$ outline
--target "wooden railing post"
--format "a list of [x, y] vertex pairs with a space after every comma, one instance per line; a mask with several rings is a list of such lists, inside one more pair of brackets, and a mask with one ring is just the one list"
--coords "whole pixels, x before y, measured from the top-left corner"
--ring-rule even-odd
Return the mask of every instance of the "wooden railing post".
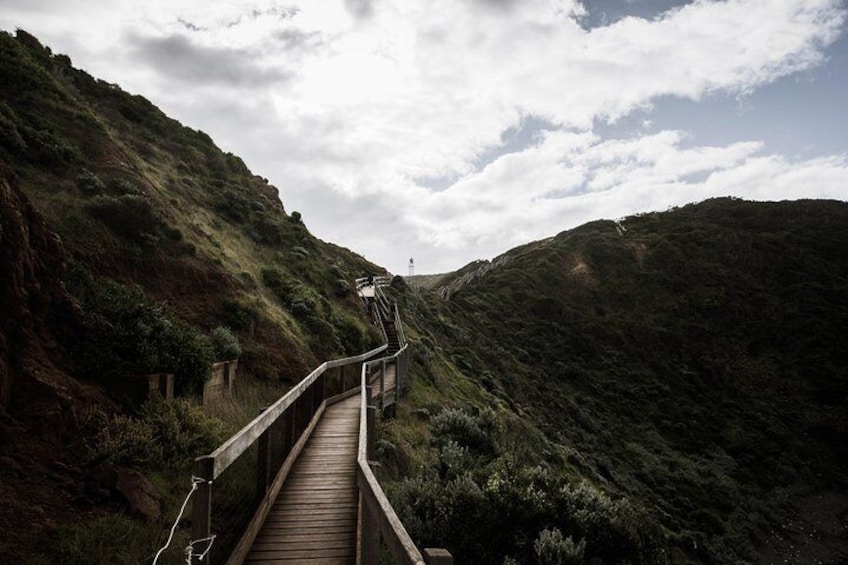
[[394, 400], [395, 410], [397, 409], [397, 405], [399, 401], [401, 386], [401, 380], [402, 372], [401, 368], [402, 364], [403, 352], [395, 360], [395, 379], [394, 396]]
[[[211, 535], [212, 484], [214, 473], [214, 459], [207, 456], [196, 459], [195, 465], [195, 476], [204, 481], [198, 485], [197, 492], [194, 493], [192, 523], [192, 541], [208, 539]], [[192, 563], [196, 564], [201, 562], [193, 553]]]
[[426, 565], [453, 565], [454, 561], [452, 556], [446, 549], [426, 548], [421, 551]]
[[285, 414], [282, 414], [269, 429], [271, 461], [271, 470], [268, 481], [273, 482], [274, 478], [281, 467], [288, 453], [286, 441], [286, 421]]
[[316, 387], [318, 387], [318, 406], [321, 406], [321, 403], [327, 400], [327, 373], [325, 372], [320, 376], [315, 384]]
[[377, 407], [370, 404], [367, 408], [367, 457], [369, 461], [375, 459], [376, 435], [375, 425], [376, 419]]
[[[260, 435], [257, 441], [257, 461], [256, 484], [256, 494], [257, 500], [261, 500], [265, 495], [271, 480], [271, 473], [270, 469], [271, 463], [271, 453], [270, 428]], [[259, 411], [261, 413], [266, 409], [264, 408]]]
[[374, 509], [366, 502], [366, 496], [360, 492], [361, 534], [360, 544], [362, 553], [361, 558], [361, 565], [379, 565], [378, 551], [380, 538], [379, 523], [379, 518], [376, 514]]
[[386, 360], [384, 357], [381, 361], [380, 376], [379, 382], [380, 386], [379, 388], [380, 392], [380, 407], [382, 411], [385, 407], [385, 382], [386, 364]]

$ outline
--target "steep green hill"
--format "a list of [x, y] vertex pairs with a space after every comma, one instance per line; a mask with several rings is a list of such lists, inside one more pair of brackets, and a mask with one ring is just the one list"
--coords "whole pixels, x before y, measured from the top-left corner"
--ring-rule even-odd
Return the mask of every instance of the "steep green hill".
[[[20, 29], [15, 35], [0, 31], [0, 156], [2, 275], [3, 324], [0, 333], [0, 435], [4, 446], [0, 466], [0, 527], [5, 533], [0, 544], [0, 562], [19, 562], [42, 550], [51, 562], [98, 562], [97, 554], [130, 564], [146, 557], [166, 536], [165, 524], [179, 508], [192, 458], [207, 451], [324, 359], [362, 352], [380, 341], [352, 289], [354, 277], [386, 272], [351, 251], [314, 238], [298, 212], [287, 213], [274, 186], [250, 172], [239, 157], [221, 151], [208, 136], [170, 119], [146, 99], [88, 75]], [[179, 402], [139, 409], [117, 404], [102, 393], [135, 373], [175, 373], [177, 394], [189, 398], [198, 393], [212, 362], [240, 354], [239, 396], [208, 421]], [[156, 484], [163, 498], [161, 518], [148, 525], [123, 518], [124, 501], [101, 482], [104, 463], [139, 469]], [[34, 477], [52, 477], [46, 485], [34, 484]]]
[[[239, 157], [221, 152], [207, 135], [173, 121], [141, 96], [128, 94], [73, 67], [67, 56], [55, 55], [27, 33], [19, 30], [16, 37], [0, 34], [0, 158], [14, 170], [18, 183], [55, 228], [72, 260], [94, 276], [140, 285], [151, 298], [168, 302], [185, 320], [207, 329], [221, 323], [233, 327], [247, 343], [243, 367], [251, 374], [297, 378], [321, 356], [360, 349], [365, 340], [358, 301], [348, 287], [356, 275], [381, 270], [345, 249], [315, 239], [306, 228], [298, 212], [286, 213], [274, 186], [249, 171]], [[312, 334], [323, 332], [329, 340], [313, 339]]]
[[[432, 466], [414, 482], [401, 482], [396, 500], [411, 523], [428, 515], [426, 505], [409, 502], [414, 497], [431, 501], [436, 509], [447, 502], [430, 493], [453, 489], [475, 508], [430, 510], [447, 517], [448, 527], [412, 526], [425, 542], [455, 548], [475, 538], [470, 531], [483, 531], [486, 539], [502, 540], [500, 553], [458, 550], [470, 562], [495, 562], [510, 552], [521, 561], [533, 558], [533, 541], [540, 529], [557, 527], [566, 536], [585, 540], [584, 557], [645, 562], [697, 560], [708, 564], [756, 561], [788, 502], [813, 492], [845, 493], [848, 447], [848, 203], [821, 201], [755, 203], [722, 198], [669, 211], [626, 218], [622, 236], [612, 221], [595, 222], [510, 252], [451, 286], [448, 301], [444, 288], [425, 295], [425, 341], [441, 346], [465, 376], [491, 393], [483, 404], [510, 408], [524, 425], [542, 432], [545, 445], [517, 466], [494, 456], [478, 458], [475, 471], [451, 471], [456, 456], [438, 445], [458, 436], [431, 422]], [[575, 498], [561, 494], [582, 481], [645, 514], [612, 534], [623, 535], [616, 548], [574, 517]], [[549, 476], [518, 478], [514, 504], [523, 505], [524, 515], [504, 521], [491, 516], [510, 515], [490, 487], [507, 469], [517, 478], [539, 463]], [[526, 488], [541, 491], [537, 509], [526, 497]], [[612, 524], [628, 522], [629, 511], [609, 517]], [[460, 438], [458, 445], [475, 452], [472, 444]]]

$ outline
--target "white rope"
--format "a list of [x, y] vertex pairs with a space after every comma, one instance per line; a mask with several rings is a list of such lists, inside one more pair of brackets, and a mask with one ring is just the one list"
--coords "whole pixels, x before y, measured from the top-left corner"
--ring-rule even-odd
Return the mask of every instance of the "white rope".
[[[188, 546], [184, 549], [187, 557], [186, 561], [187, 565], [191, 565], [191, 559], [196, 555], [198, 556], [199, 561], [203, 561], [211, 550], [213, 544], [217, 536], [214, 534], [208, 537], [190, 541]], [[194, 544], [209, 542], [205, 550], [200, 554], [195, 554], [194, 551]]]
[[160, 556], [168, 547], [171, 544], [175, 531], [189, 501], [192, 495], [198, 488], [198, 486], [206, 481], [201, 478], [192, 476], [192, 487], [185, 499], [180, 510], [179, 514], [171, 528], [169, 536], [164, 546], [156, 554], [153, 561], [153, 565], [157, 565], [156, 564]]

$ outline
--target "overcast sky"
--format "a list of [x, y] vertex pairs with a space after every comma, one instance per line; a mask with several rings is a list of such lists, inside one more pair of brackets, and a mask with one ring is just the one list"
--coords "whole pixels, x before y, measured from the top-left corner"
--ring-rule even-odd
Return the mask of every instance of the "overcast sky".
[[229, 1], [195, 0], [0, 0], [0, 29], [23, 28], [91, 74], [146, 97], [183, 124], [209, 133], [221, 148], [241, 156], [251, 169], [277, 186], [287, 211], [300, 210], [308, 227], [320, 238], [351, 248], [395, 273], [406, 274], [409, 257], [414, 257], [417, 273], [444, 272], [598, 218], [614, 218], [724, 195], [763, 200], [848, 197], [848, 47], [845, 0], [767, 0], [675, 2], [667, 0], [434, 0], [415, 2], [393, 0]]

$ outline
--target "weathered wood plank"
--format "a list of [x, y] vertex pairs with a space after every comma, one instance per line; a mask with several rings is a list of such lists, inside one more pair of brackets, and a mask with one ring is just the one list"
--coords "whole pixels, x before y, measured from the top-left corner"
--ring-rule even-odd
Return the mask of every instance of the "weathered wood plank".
[[298, 565], [308, 563], [328, 564], [351, 565], [356, 565], [356, 555], [315, 558], [315, 556], [310, 556], [311, 558], [300, 556], [292, 556], [271, 554], [267, 556], [251, 559], [246, 563], [255, 564], [264, 564], [268, 565], [275, 564], [280, 564], [285, 565], [294, 564]]
[[251, 553], [249, 560], [263, 559], [270, 560], [299, 559], [321, 557], [354, 557], [355, 553], [355, 546], [346, 548], [329, 548], [319, 552], [319, 551], [309, 549], [301, 550], [264, 550]]
[[324, 414], [313, 431], [309, 441], [300, 453], [247, 557], [246, 562], [277, 561], [321, 563], [320, 559], [343, 559], [337, 562], [351, 563], [355, 560], [358, 499], [356, 484], [357, 469], [356, 462], [358, 439], [360, 395], [352, 395], [348, 398], [325, 407]]

